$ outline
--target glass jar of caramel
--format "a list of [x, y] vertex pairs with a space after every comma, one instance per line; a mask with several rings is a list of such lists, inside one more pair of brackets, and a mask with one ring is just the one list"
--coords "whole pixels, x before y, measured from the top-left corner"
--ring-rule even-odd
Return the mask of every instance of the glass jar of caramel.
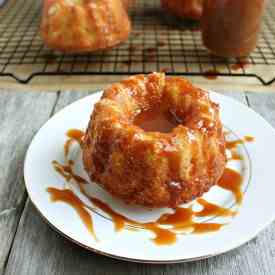
[[202, 20], [202, 35], [204, 44], [213, 54], [224, 57], [243, 57], [249, 55], [256, 47], [261, 24], [262, 17], [266, 2], [266, 0], [204, 0]]
[[164, 10], [170, 14], [182, 19], [187, 19], [198, 20], [200, 19], [202, 14], [202, 10], [203, 0], [161, 0], [161, 5]]

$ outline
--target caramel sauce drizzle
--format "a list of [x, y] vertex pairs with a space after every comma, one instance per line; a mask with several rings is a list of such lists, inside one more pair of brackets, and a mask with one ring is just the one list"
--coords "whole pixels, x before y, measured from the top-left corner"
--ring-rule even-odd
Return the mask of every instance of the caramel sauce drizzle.
[[82, 130], [76, 129], [69, 129], [66, 133], [66, 135], [69, 139], [65, 142], [64, 147], [64, 154], [66, 159], [69, 153], [69, 150], [73, 142], [77, 142], [80, 146], [81, 148], [82, 146], [82, 140], [85, 134]]
[[244, 141], [241, 139], [237, 140], [231, 141], [226, 141], [226, 148], [230, 150], [236, 148], [238, 145], [243, 144], [244, 144]]
[[203, 205], [203, 209], [201, 211], [197, 212], [195, 212], [195, 216], [198, 217], [216, 216], [223, 217], [234, 216], [238, 213], [235, 211], [233, 211], [229, 209], [218, 206], [215, 204], [209, 202], [201, 198], [199, 198], [196, 200], [202, 207]]
[[115, 227], [116, 232], [117, 231], [121, 231], [125, 227], [125, 223], [133, 224], [134, 223], [122, 215], [116, 212], [107, 204], [97, 198], [89, 196], [88, 197], [93, 204], [101, 210], [107, 214], [111, 217]]
[[148, 223], [143, 226], [143, 229], [146, 229], [154, 233], [155, 235], [155, 236], [152, 240], [155, 244], [160, 245], [169, 245], [175, 243], [177, 239], [177, 234], [168, 229], [165, 229], [158, 226], [157, 223]]
[[227, 190], [233, 193], [235, 197], [237, 204], [239, 204], [240, 205], [243, 199], [243, 194], [241, 188], [242, 183], [242, 179], [241, 175], [237, 172], [229, 168], [225, 168], [224, 172], [217, 185], [222, 188]]
[[[207, 217], [211, 216], [232, 217], [237, 214], [236, 212], [209, 202], [201, 198], [196, 200], [203, 208], [199, 211], [193, 211], [192, 207], [187, 208], [179, 207], [175, 208], [173, 214], [163, 214], [156, 222], [143, 223], [132, 220], [119, 213], [112, 209], [109, 205], [97, 198], [90, 196], [85, 190], [84, 185], [88, 182], [73, 171], [74, 162], [68, 159], [66, 164], [62, 164], [56, 161], [52, 162], [53, 168], [68, 182], [74, 180], [78, 185], [82, 194], [86, 196], [95, 206], [106, 214], [111, 218], [114, 225], [115, 231], [121, 231], [128, 225], [133, 226], [138, 229], [148, 230], [154, 234], [153, 242], [159, 245], [167, 245], [175, 243], [177, 239], [177, 234], [189, 231], [196, 234], [218, 231], [224, 224], [212, 223], [200, 223], [193, 220], [194, 217]], [[87, 209], [92, 209], [78, 198], [71, 190], [67, 189], [62, 190], [54, 188], [48, 188], [47, 190], [50, 194], [52, 201], [64, 202], [70, 205], [74, 208], [89, 231], [96, 238], [93, 226], [92, 216]], [[242, 195], [241, 188], [242, 178], [240, 174], [232, 169], [226, 168], [224, 173], [218, 184], [222, 188], [231, 191], [234, 195], [238, 204], [242, 202]], [[75, 140], [81, 145], [84, 132], [74, 129], [68, 131], [67, 135], [71, 141], [66, 143], [64, 147], [64, 154], [68, 154], [71, 145]], [[248, 142], [255, 140], [248, 136], [243, 139]], [[238, 140], [236, 144], [240, 144]]]
[[244, 158], [242, 156], [235, 151], [232, 150], [231, 153], [231, 157], [227, 159], [228, 161], [231, 160], [241, 160]]
[[77, 129], [69, 129], [66, 133], [67, 137], [68, 137], [76, 141], [80, 144], [82, 144], [82, 139], [85, 134], [85, 132], [81, 130]]
[[236, 148], [238, 145], [243, 144], [246, 142], [254, 142], [255, 140], [255, 138], [251, 136], [244, 136], [243, 139], [240, 139], [232, 141], [226, 141], [226, 148], [230, 150]]
[[77, 183], [82, 184], [86, 184], [88, 183], [87, 180], [86, 180], [80, 176], [74, 173], [73, 170], [74, 162], [71, 160], [70, 159], [66, 165], [60, 164], [60, 163], [56, 161], [52, 161], [53, 168], [54, 168], [56, 172], [57, 172], [68, 182], [72, 179], [76, 181]]
[[247, 142], [254, 142], [255, 140], [255, 138], [251, 136], [244, 136], [244, 141]]
[[[226, 211], [231, 214], [231, 210], [225, 209], [217, 205], [211, 204], [212, 209], [208, 208], [202, 215], [203, 210], [199, 212], [195, 212], [190, 208], [176, 208], [174, 214], [164, 214], [155, 222], [143, 223], [132, 220], [114, 211], [109, 205], [94, 197], [88, 196], [89, 200], [99, 209], [111, 217], [115, 227], [115, 231], [119, 231], [125, 229], [126, 225], [130, 225], [135, 226], [139, 229], [147, 230], [153, 232], [154, 234], [153, 242], [159, 245], [168, 245], [176, 242], [178, 232], [171, 231], [173, 230], [185, 230], [190, 229], [194, 233], [204, 233], [218, 231], [224, 224], [210, 223], [197, 223], [193, 221], [193, 216], [201, 217], [205, 217], [207, 212], [210, 215], [215, 215], [220, 212], [222, 216], [227, 216]], [[94, 235], [94, 231], [92, 221], [92, 217], [86, 209], [86, 208], [90, 209], [90, 207], [85, 204], [70, 190], [66, 189], [62, 190], [54, 188], [48, 188], [47, 190], [51, 195], [52, 201], [62, 201], [72, 206], [77, 212], [88, 230]], [[169, 226], [169, 228], [164, 228], [160, 226], [163, 225]], [[90, 218], [86, 218], [88, 214]], [[87, 196], [85, 191], [85, 196]]]
[[71, 190], [67, 189], [60, 189], [49, 187], [51, 188], [47, 188], [47, 191], [50, 195], [51, 201], [56, 202], [58, 202], [57, 201], [66, 203], [73, 207], [81, 219], [83, 223], [87, 229], [93, 236], [97, 241], [97, 239], [94, 230], [92, 217], [91, 216], [89, 212], [87, 211], [86, 206]]

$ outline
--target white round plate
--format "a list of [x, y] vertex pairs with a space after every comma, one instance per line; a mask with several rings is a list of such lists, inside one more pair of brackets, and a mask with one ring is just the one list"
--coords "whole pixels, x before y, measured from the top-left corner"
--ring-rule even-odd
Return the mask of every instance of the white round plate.
[[[273, 182], [274, 175], [275, 131], [262, 117], [247, 107], [227, 97], [210, 91], [211, 99], [220, 104], [222, 121], [226, 129], [229, 133], [227, 139], [234, 139], [248, 135], [255, 137], [255, 141], [238, 146], [238, 151], [243, 157], [242, 161], [229, 162], [228, 165], [239, 171], [243, 177], [242, 189], [245, 197], [237, 215], [233, 218], [226, 218], [212, 217], [211, 221], [228, 223], [222, 229], [216, 232], [204, 234], [181, 234], [173, 245], [159, 246], [152, 242], [153, 235], [149, 232], [144, 230], [133, 231], [125, 229], [119, 232], [115, 232], [113, 223], [108, 215], [99, 210], [89, 212], [93, 218], [94, 226], [98, 241], [96, 241], [86, 228], [74, 209], [69, 205], [62, 202], [51, 202], [47, 187], [64, 188], [66, 182], [53, 168], [51, 162], [55, 160], [64, 163], [63, 145], [66, 140], [66, 130], [74, 128], [85, 129], [94, 105], [99, 99], [102, 93], [97, 93], [79, 100], [68, 106], [51, 118], [40, 130], [34, 138], [28, 150], [25, 161], [24, 172], [26, 186], [30, 199], [44, 218], [53, 228], [72, 241], [92, 251], [108, 256], [131, 261], [155, 263], [171, 263], [189, 261], [205, 258], [220, 254], [235, 248], [254, 238], [260, 231], [275, 219], [275, 186]], [[89, 184], [87, 191], [109, 204], [112, 208], [128, 217], [140, 221], [150, 221], [155, 220], [164, 212], [171, 211], [167, 209], [163, 209], [151, 211], [143, 208], [126, 206], [111, 196], [94, 184]], [[215, 186], [204, 197], [209, 201], [227, 207], [237, 208], [231, 193]], [[69, 158], [74, 158], [78, 175], [88, 178], [82, 167], [81, 154], [79, 147], [75, 144]], [[76, 186], [72, 184], [71, 188], [79, 196]], [[199, 222], [206, 222], [205, 218]]]

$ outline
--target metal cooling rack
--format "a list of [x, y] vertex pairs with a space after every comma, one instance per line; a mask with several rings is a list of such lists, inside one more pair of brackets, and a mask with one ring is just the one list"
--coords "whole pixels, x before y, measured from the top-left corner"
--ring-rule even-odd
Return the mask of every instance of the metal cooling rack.
[[154, 71], [164, 71], [169, 74], [190, 75], [202, 75], [206, 72], [214, 72], [218, 75], [224, 76], [255, 77], [265, 86], [275, 82], [275, 0], [272, 0], [264, 18], [263, 28], [257, 48], [247, 59], [249, 65], [236, 71], [231, 68], [240, 60], [232, 59], [224, 59], [211, 56], [202, 44], [200, 32], [186, 27], [180, 28], [172, 24], [160, 8], [158, 0], [137, 0], [135, 5], [130, 12], [133, 24], [133, 29], [130, 39], [120, 46], [111, 50], [82, 55], [73, 55], [58, 53], [46, 48], [40, 38], [39, 33], [39, 27], [41, 8], [41, 0], [7, 0], [6, 4], [0, 8], [0, 76], [9, 76], [21, 83], [28, 83], [33, 77], [41, 75], [111, 75], [146, 73]]

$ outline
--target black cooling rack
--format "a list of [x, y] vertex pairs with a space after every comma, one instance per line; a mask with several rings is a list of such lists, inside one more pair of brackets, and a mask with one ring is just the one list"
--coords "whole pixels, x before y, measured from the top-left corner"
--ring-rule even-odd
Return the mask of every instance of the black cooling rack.
[[148, 1], [144, 0], [137, 0], [135, 6], [131, 9], [130, 13], [133, 24], [133, 30], [129, 40], [115, 49], [83, 55], [73, 55], [58, 53], [46, 48], [40, 38], [39, 33], [39, 26], [42, 1], [38, 0], [6, 0], [5, 6], [0, 7], [0, 76], [9, 76], [21, 83], [28, 83], [33, 77], [41, 75], [124, 75], [150, 72], [155, 71], [164, 71], [168, 74], [187, 75], [204, 75], [210, 72], [223, 76], [255, 77], [264, 85], [269, 85], [275, 81], [275, 0], [271, 0], [264, 19], [263, 28], [257, 48], [247, 59], [248, 65], [237, 70], [233, 70], [234, 64], [241, 62], [235, 59], [224, 59], [211, 56], [203, 46], [200, 33], [193, 24], [177, 27], [159, 7], [159, 1], [155, 0]]

